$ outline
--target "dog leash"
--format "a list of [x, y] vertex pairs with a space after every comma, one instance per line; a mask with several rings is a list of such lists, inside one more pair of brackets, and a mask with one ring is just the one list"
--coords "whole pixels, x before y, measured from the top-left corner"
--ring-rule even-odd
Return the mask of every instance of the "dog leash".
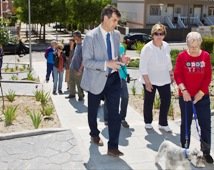
[[195, 121], [196, 127], [200, 140], [201, 140], [201, 133], [198, 121], [196, 109], [194, 104], [192, 101], [192, 103], [193, 117]]
[[185, 146], [185, 150], [189, 149], [188, 148], [188, 137], [189, 139], [188, 134], [188, 121], [187, 108], [187, 102], [185, 102], [185, 121], [186, 119], [185, 124], [185, 141], [186, 139]]
[[[188, 133], [189, 135], [188, 130], [188, 121], [187, 106], [187, 102], [185, 102], [185, 120], [186, 118], [185, 125], [185, 140], [186, 140], [185, 144], [185, 148], [184, 152], [186, 159], [188, 156], [187, 152], [188, 148], [188, 138], [189, 140]], [[193, 117], [195, 121], [196, 127], [197, 132], [200, 139], [201, 141], [201, 134], [199, 125], [198, 121], [197, 114], [195, 106], [193, 102], [191, 102], [192, 104]]]

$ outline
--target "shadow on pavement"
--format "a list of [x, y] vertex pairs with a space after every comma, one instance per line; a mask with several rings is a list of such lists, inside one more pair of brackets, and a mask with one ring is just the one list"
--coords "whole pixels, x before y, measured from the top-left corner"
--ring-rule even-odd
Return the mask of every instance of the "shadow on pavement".
[[76, 110], [75, 112], [80, 114], [81, 113], [85, 113], [89, 110], [88, 109], [86, 105], [84, 105], [84, 100], [82, 101], [78, 101], [75, 99], [70, 99], [69, 102]]
[[101, 155], [101, 153], [100, 153], [97, 145], [93, 144], [91, 144], [89, 148], [89, 153], [90, 153], [88, 162], [84, 164], [87, 170], [98, 169], [106, 170], [113, 169], [120, 169], [131, 170], [134, 168], [132, 168], [122, 159], [121, 158], [123, 157], [116, 157], [108, 156], [107, 154]]
[[[128, 146], [129, 143], [128, 138], [131, 137], [133, 132], [134, 132], [134, 128], [123, 128], [122, 125], [120, 130], [119, 145], [122, 146]], [[101, 133], [108, 141], [109, 139], [108, 130], [108, 126], [106, 126], [106, 127], [102, 129]]]
[[180, 139], [180, 135], [179, 134], [175, 134], [171, 133], [161, 132], [162, 134], [157, 133], [154, 129], [152, 130], [146, 130], [148, 134], [148, 135], [145, 136], [145, 139], [151, 143], [146, 145], [148, 146], [147, 147], [155, 151], [158, 151], [159, 147], [164, 140], [168, 140], [172, 142], [173, 143], [174, 143], [179, 146], [180, 142], [179, 143]]

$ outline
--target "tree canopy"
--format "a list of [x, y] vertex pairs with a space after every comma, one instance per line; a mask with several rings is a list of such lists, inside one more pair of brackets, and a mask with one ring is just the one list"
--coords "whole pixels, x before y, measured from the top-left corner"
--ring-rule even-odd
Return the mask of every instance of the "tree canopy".
[[10, 36], [9, 38], [9, 33], [7, 29], [8, 28], [6, 28], [4, 23], [0, 23], [0, 44], [3, 45], [8, 43]]
[[[49, 23], [58, 22], [66, 24], [74, 24], [80, 27], [84, 25], [84, 26], [93, 25], [99, 23], [100, 19], [100, 13], [103, 7], [111, 3], [111, 0], [31, 0], [31, 19], [32, 23], [46, 24]], [[19, 19], [23, 22], [28, 23], [28, 0], [14, 0], [14, 4], [16, 8], [16, 12], [18, 16]]]

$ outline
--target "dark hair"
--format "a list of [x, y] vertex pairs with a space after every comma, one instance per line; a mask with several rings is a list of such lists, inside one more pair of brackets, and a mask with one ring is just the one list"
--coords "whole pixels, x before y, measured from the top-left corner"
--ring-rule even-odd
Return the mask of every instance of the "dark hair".
[[77, 36], [77, 37], [81, 38], [81, 32], [77, 30], [73, 32], [73, 36]]
[[75, 42], [74, 38], [72, 36], [69, 40], [70, 42], [72, 42], [70, 41]]
[[118, 16], [116, 17], [121, 17], [121, 15], [118, 9], [115, 7], [111, 5], [106, 5], [108, 6], [104, 7], [101, 13], [101, 22], [103, 22], [104, 18], [104, 16], [108, 16], [106, 17], [111, 18], [113, 13], [114, 13]]

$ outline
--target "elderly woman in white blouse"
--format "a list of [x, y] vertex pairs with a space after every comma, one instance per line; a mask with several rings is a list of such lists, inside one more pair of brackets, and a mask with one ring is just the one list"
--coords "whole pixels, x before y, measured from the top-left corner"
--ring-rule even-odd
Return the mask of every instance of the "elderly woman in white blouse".
[[144, 89], [144, 110], [143, 108], [144, 115], [145, 129], [153, 129], [152, 125], [153, 115], [152, 113], [154, 100], [156, 91], [157, 90], [159, 94], [161, 103], [160, 105], [159, 120], [159, 129], [168, 132], [172, 132], [168, 125], [167, 116], [169, 110], [171, 99], [171, 94], [170, 85], [173, 80], [173, 76], [172, 65], [170, 55], [170, 49], [168, 44], [163, 40], [166, 34], [166, 30], [164, 25], [160, 24], [156, 24], [152, 27], [151, 34], [153, 39], [144, 46], [141, 52], [140, 57], [140, 68], [139, 68]]

